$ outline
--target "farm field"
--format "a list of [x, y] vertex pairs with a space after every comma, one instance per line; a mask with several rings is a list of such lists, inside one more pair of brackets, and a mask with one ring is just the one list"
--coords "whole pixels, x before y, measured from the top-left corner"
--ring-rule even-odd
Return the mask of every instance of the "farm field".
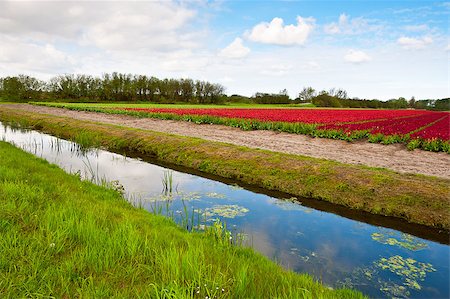
[[[330, 140], [328, 145], [323, 143], [324, 139], [317, 138], [312, 140], [319, 141], [318, 146], [313, 148], [313, 152], [321, 149], [327, 153], [332, 152], [345, 155], [346, 159], [354, 159], [359, 156], [366, 160], [357, 160], [352, 163], [341, 163], [334, 161], [280, 152], [268, 151], [247, 147], [231, 142], [219, 142], [191, 136], [196, 129], [200, 135], [209, 130], [214, 134], [222, 133], [234, 140], [241, 138], [244, 132], [244, 141], [254, 138], [245, 134], [254, 133], [258, 135], [263, 132], [246, 132], [222, 126], [224, 132], [217, 132], [217, 126], [200, 126], [191, 123], [177, 122], [188, 134], [182, 135], [164, 130], [173, 127], [171, 122], [126, 116], [73, 111], [55, 108], [26, 105], [0, 105], [0, 117], [2, 121], [18, 123], [26, 127], [34, 128], [76, 141], [87, 146], [101, 147], [124, 151], [139, 152], [169, 163], [190, 168], [225, 178], [234, 178], [244, 183], [272, 190], [280, 191], [300, 197], [314, 198], [377, 214], [399, 217], [409, 221], [436, 227], [450, 227], [445, 213], [448, 203], [447, 195], [450, 175], [448, 168], [449, 158], [446, 153], [414, 152], [394, 148], [385, 152], [386, 146], [365, 143], [355, 144], [340, 141]], [[285, 143], [293, 136], [304, 140], [305, 136], [281, 133], [282, 138], [267, 130], [270, 135], [263, 139], [263, 144]], [[374, 165], [389, 165], [396, 170], [400, 164], [403, 174], [385, 169], [362, 166], [373, 152]], [[418, 176], [410, 173], [433, 174], [438, 177]], [[305, 141], [300, 147], [308, 146], [309, 141]]]
[[411, 173], [435, 176], [445, 178], [450, 178], [450, 171], [447, 166], [450, 161], [450, 155], [443, 152], [434, 153], [420, 150], [408, 150], [403, 144], [395, 144], [388, 146], [363, 141], [351, 142], [326, 138], [312, 138], [307, 135], [295, 134], [270, 130], [244, 130], [227, 126], [211, 124], [207, 125], [198, 125], [192, 122], [184, 121], [164, 120], [145, 117], [138, 117], [126, 114], [118, 114], [115, 110], [110, 113], [102, 113], [91, 111], [72, 110], [52, 107], [23, 104], [2, 104], [0, 106], [8, 114], [12, 111], [21, 113], [27, 112], [53, 115], [86, 121], [93, 121], [118, 125], [127, 127], [198, 138], [211, 141], [222, 142], [253, 148], [264, 149], [272, 151], [318, 158], [336, 161], [348, 164], [363, 165], [386, 168], [403, 173]]
[[315, 106], [309, 103], [307, 104], [265, 104], [243, 103], [235, 103], [213, 104], [191, 104], [185, 103], [171, 104], [157, 103], [141, 102], [135, 103], [125, 102], [103, 103], [81, 103], [59, 102], [31, 102], [37, 104], [42, 104], [54, 106], [62, 106], [74, 108], [92, 107], [99, 108], [162, 108], [172, 108], [195, 109], [209, 109], [213, 108], [218, 109], [233, 108], [252, 109], [256, 108], [267, 109], [277, 108], [284, 109], [293, 109], [291, 108], [304, 109], [315, 108]]
[[141, 104], [137, 106], [123, 104], [119, 105], [46, 103], [38, 104], [59, 107], [64, 107], [69, 109], [133, 115], [135, 116], [188, 121], [198, 123], [206, 123], [226, 125], [247, 130], [272, 130], [313, 136], [351, 141], [362, 139], [366, 139], [370, 142], [383, 144], [404, 143], [410, 150], [418, 148], [431, 151], [450, 153], [450, 134], [449, 130], [450, 114], [446, 112], [439, 112], [419, 110], [387, 110], [355, 109], [305, 109], [272, 107], [268, 108], [252, 107], [243, 108], [235, 107], [211, 108], [207, 106], [177, 106], [171, 107], [150, 105], [146, 107]]
[[[242, 133], [254, 133], [259, 134], [264, 132], [247, 132], [221, 126], [200, 126], [196, 124], [100, 113], [93, 113], [27, 105], [0, 105], [0, 118], [4, 121], [24, 127], [33, 128], [76, 141], [83, 148], [97, 147], [114, 149], [119, 152], [139, 152], [167, 162], [197, 169], [202, 172], [213, 174], [228, 178], [237, 178], [244, 183], [255, 184], [267, 189], [284, 191], [290, 194], [314, 198], [348, 207], [356, 213], [363, 211], [405, 219], [410, 223], [403, 223], [408, 229], [418, 223], [428, 226], [429, 230], [422, 231], [423, 227], [419, 231], [427, 236], [434, 235], [448, 234], [448, 180], [424, 176], [404, 175], [384, 169], [378, 169], [361, 166], [341, 164], [336, 162], [245, 148], [228, 144], [212, 142], [200, 139], [160, 133], [152, 130], [153, 120], [166, 125], [190, 125], [199, 129], [217, 127]], [[133, 278], [135, 268], [126, 268], [130, 263], [123, 259], [115, 260], [117, 244], [109, 242], [107, 247], [102, 249], [87, 247], [86, 259], [83, 255], [84, 248], [77, 247], [77, 257], [81, 255], [83, 265], [93, 270], [75, 272], [76, 276], [84, 278], [86, 271], [93, 281], [100, 282], [101, 293], [109, 294], [127, 291], [134, 288], [114, 289], [116, 279], [120, 279], [129, 285], [147, 285], [143, 279]], [[414, 280], [415, 284], [408, 284], [410, 277], [406, 274], [398, 278], [406, 294], [419, 291], [424, 280], [424, 287], [438, 283], [440, 278], [446, 279], [446, 267], [435, 267], [421, 256], [420, 262], [410, 257], [406, 268], [416, 265], [426, 272]], [[64, 268], [48, 269], [40, 259], [32, 258], [39, 267], [39, 272], [51, 278], [47, 287], [51, 289], [76, 289], [83, 294], [91, 294], [100, 290], [89, 284], [79, 287], [66, 280], [67, 275]], [[117, 236], [119, 244], [130, 242], [135, 246], [142, 243], [132, 230], [132, 239], [123, 239], [121, 233], [138, 224], [130, 223], [132, 216], [127, 217], [124, 226], [116, 228], [107, 225], [107, 235]], [[113, 119], [120, 120], [143, 121], [150, 125], [148, 130], [112, 125], [103, 121]], [[167, 285], [166, 280], [159, 284], [156, 276], [152, 289], [138, 288], [147, 295], [153, 296], [167, 291], [167, 287], [160, 292], [159, 288]], [[390, 236], [386, 241], [383, 233], [370, 233], [370, 240], [387, 247], [396, 244]], [[156, 265], [160, 274], [178, 263], [173, 261], [174, 254], [163, 255], [168, 258], [159, 260], [163, 263]], [[386, 263], [396, 265], [405, 261], [400, 254], [374, 261], [383, 269]], [[170, 279], [176, 283], [168, 291], [180, 298], [186, 290], [186, 285], [178, 283], [177, 276], [171, 275]], [[402, 246], [419, 250], [428, 244], [414, 241], [414, 237], [404, 235], [407, 241], [399, 241]], [[112, 239], [105, 237], [101, 220], [88, 236], [100, 240]], [[125, 263], [126, 273], [133, 273], [125, 278], [106, 267], [110, 264], [120, 264]], [[269, 284], [265, 289], [282, 298], [300, 297], [288, 289], [289, 295], [282, 294]], [[381, 280], [377, 278], [373, 280], [378, 282], [374, 289], [385, 292], [397, 292], [397, 288], [387, 289]], [[358, 296], [359, 294], [338, 290], [338, 294], [328, 293], [323, 297], [333, 297]], [[448, 155], [443, 153], [407, 152], [412, 155], [424, 154], [435, 159], [440, 157], [445, 159]], [[131, 256], [131, 260], [144, 265], [147, 251], [137, 249], [141, 257]], [[243, 297], [260, 297], [252, 292], [252, 287], [260, 283], [253, 280]], [[74, 212], [80, 196], [76, 193], [69, 206], [70, 214]], [[99, 217], [97, 212], [93, 217], [90, 213], [87, 219], [82, 218], [83, 223], [92, 223], [91, 218], [102, 219], [114, 216]], [[64, 257], [68, 257], [65, 266], [75, 262], [69, 249], [64, 251]], [[164, 230], [157, 239], [170, 242], [172, 236]], [[152, 256], [159, 256], [159, 248], [169, 249], [156, 241], [156, 249], [151, 252]], [[309, 293], [314, 299], [316, 291], [321, 296], [320, 285], [316, 288], [307, 283], [306, 289], [314, 288], [313, 294]], [[237, 294], [243, 291], [239, 283], [237, 290], [230, 286], [223, 288]], [[27, 281], [27, 286], [34, 287], [41, 276], [36, 276], [36, 280], [31, 279]], [[104, 259], [90, 259], [91, 255], [107, 257], [108, 264], [101, 263]], [[8, 284], [13, 284], [18, 278], [10, 274], [7, 278]], [[290, 250], [289, 256], [297, 253], [297, 249], [289, 245]], [[178, 252], [180, 243], [172, 243], [174, 252]], [[191, 250], [183, 253], [183, 258], [190, 259]], [[12, 289], [12, 294], [21, 294], [22, 289]], [[214, 285], [226, 285], [217, 280], [213, 277]], [[51, 185], [40, 182], [37, 184], [52, 189]], [[46, 262], [50, 257], [44, 253], [40, 254]], [[191, 277], [193, 272], [185, 267], [187, 276]], [[317, 252], [311, 251], [310, 256], [316, 260]], [[91, 120], [71, 118], [89, 116]], [[73, 227], [63, 227], [63, 231], [72, 231]], [[352, 278], [357, 284], [359, 279], [356, 273]], [[239, 276], [242, 272], [238, 270], [238, 274], [230, 273], [231, 277]], [[139, 277], [149, 277], [139, 270]], [[305, 136], [281, 133], [290, 137]], [[30, 162], [26, 162], [27, 169], [33, 168]], [[198, 244], [189, 243], [188, 247], [198, 247]], [[107, 274], [99, 278], [99, 273], [103, 273], [106, 268]], [[356, 284], [345, 284], [346, 287], [354, 288]], [[27, 238], [20, 237], [28, 247]], [[198, 253], [192, 250], [195, 261]], [[194, 281], [194, 289], [198, 288], [198, 282]], [[213, 244], [211, 240], [205, 239], [208, 245]], [[63, 278], [58, 280], [53, 279], [54, 275]], [[181, 238], [182, 245], [189, 242]], [[434, 273], [439, 273], [439, 279], [435, 278]], [[33, 113], [26, 112], [25, 109], [32, 109]], [[276, 282], [272, 275], [268, 279]], [[349, 144], [341, 141], [327, 141]], [[59, 239], [51, 244], [61, 243]], [[378, 266], [374, 266], [370, 271], [376, 270]], [[296, 284], [287, 280], [288, 285]], [[328, 223], [321, 218], [320, 223]], [[214, 254], [208, 246], [209, 254]], [[147, 232], [146, 227], [138, 226]], [[440, 245], [430, 244], [432, 248]], [[39, 289], [44, 295], [46, 290]], [[69, 221], [69, 225], [78, 222]], [[112, 285], [108, 289], [103, 285]], [[203, 289], [207, 292], [215, 289]], [[51, 205], [53, 212], [56, 205]], [[384, 148], [389, 148], [381, 145], [375, 145]], [[255, 267], [249, 264], [248, 269]], [[15, 259], [15, 263], [23, 261]], [[180, 241], [180, 235], [175, 237]], [[252, 273], [246, 272], [246, 277]], [[82, 204], [88, 208], [89, 204]], [[152, 221], [149, 226], [154, 227]], [[224, 251], [229, 252], [227, 246]], [[156, 268], [153, 263], [151, 269]], [[8, 254], [14, 253], [11, 249]], [[8, 157], [14, 156], [6, 153]], [[57, 222], [51, 219], [51, 223]]]

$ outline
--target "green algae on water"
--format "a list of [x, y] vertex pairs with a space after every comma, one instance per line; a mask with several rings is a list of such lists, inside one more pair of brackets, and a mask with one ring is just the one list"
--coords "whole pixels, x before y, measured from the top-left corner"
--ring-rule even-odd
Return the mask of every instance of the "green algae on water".
[[238, 205], [216, 205], [210, 208], [206, 208], [203, 213], [203, 214], [206, 218], [210, 218], [216, 216], [218, 216], [226, 218], [233, 218], [243, 216], [250, 211], [246, 208]]
[[379, 243], [403, 248], [414, 251], [417, 251], [425, 249], [429, 246], [417, 238], [411, 235], [404, 233], [401, 234], [400, 238], [395, 237], [396, 234], [392, 232], [388, 232], [384, 233], [380, 232], [378, 233], [372, 233], [371, 238], [375, 241], [379, 242]]

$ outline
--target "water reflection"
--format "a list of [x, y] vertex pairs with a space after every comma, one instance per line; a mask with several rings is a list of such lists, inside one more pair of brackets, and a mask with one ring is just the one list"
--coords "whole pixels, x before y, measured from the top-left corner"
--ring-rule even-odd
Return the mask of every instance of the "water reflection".
[[356, 288], [373, 297], [426, 298], [438, 297], [449, 298], [449, 246], [429, 241], [395, 230], [374, 226], [303, 206], [295, 198], [280, 199], [252, 192], [235, 185], [229, 185], [193, 175], [171, 170], [139, 160], [101, 150], [83, 150], [76, 144], [33, 131], [15, 131], [0, 125], [0, 138], [13, 143], [27, 151], [58, 165], [67, 171], [98, 182], [115, 181], [124, 188], [124, 194], [131, 202], [148, 210], [165, 214], [176, 219], [181, 223], [188, 217], [193, 218], [199, 228], [210, 225], [216, 218], [226, 222], [228, 229], [245, 235], [245, 243], [252, 246], [258, 251], [294, 271], [310, 273], [326, 284], [335, 287], [343, 286]]

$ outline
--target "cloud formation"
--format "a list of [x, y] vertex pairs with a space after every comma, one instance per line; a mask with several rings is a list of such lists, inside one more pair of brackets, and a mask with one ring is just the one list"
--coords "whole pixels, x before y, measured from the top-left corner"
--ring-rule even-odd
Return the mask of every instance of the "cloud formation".
[[272, 65], [267, 68], [262, 70], [261, 73], [261, 74], [271, 76], [283, 76], [289, 73], [293, 68], [293, 66], [292, 65], [282, 64], [278, 64], [276, 65]]
[[324, 25], [324, 32], [327, 34], [334, 35], [341, 34], [352, 35], [361, 34], [374, 31], [381, 30], [382, 26], [374, 23], [374, 21], [370, 21], [362, 17], [352, 18], [343, 12], [338, 18], [338, 22], [334, 22]]
[[372, 59], [369, 55], [364, 52], [360, 50], [354, 50], [352, 49], [351, 51], [350, 49], [344, 57], [345, 61], [356, 64], [358, 64], [366, 62], [373, 60]]
[[[108, 51], [137, 50], [165, 51], [169, 49], [192, 48], [198, 43], [192, 32], [188, 33], [185, 29], [194, 18], [197, 12], [174, 2], [111, 2], [106, 5], [102, 2], [42, 2], [0, 2], [0, 34], [42, 42], [71, 42], [84, 46], [93, 46]], [[36, 17], [36, 12], [39, 12], [39, 17]]]
[[432, 38], [427, 36], [420, 38], [415, 38], [403, 36], [397, 40], [397, 43], [405, 49], [410, 50], [416, 50], [423, 49], [429, 45], [432, 44], [433, 40]]
[[284, 25], [283, 19], [276, 17], [269, 23], [263, 22], [253, 27], [251, 31], [246, 33], [247, 38], [252, 41], [267, 44], [271, 44], [284, 46], [303, 45], [307, 40], [315, 25], [315, 20], [312, 18], [303, 18], [299, 16], [297, 18], [297, 24]]
[[51, 43], [41, 44], [30, 43], [17, 38], [0, 35], [0, 44], [2, 45], [0, 48], [0, 70], [7, 70], [12, 71], [16, 74], [20, 73], [35, 72], [44, 72], [61, 73], [71, 71], [73, 71], [77, 64], [75, 59], [69, 55], [57, 49]]
[[429, 31], [430, 29], [428, 25], [426, 24], [421, 24], [419, 25], [408, 25], [403, 27], [406, 31], [417, 32]]
[[235, 40], [226, 47], [219, 52], [219, 56], [222, 57], [233, 59], [237, 59], [242, 58], [246, 56], [250, 53], [250, 49], [249, 48], [244, 46], [241, 38], [236, 38]]

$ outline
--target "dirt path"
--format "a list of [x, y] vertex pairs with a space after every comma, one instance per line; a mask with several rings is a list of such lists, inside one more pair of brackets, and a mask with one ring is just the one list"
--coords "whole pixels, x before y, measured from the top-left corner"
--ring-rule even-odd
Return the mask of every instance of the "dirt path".
[[0, 109], [3, 107], [68, 117], [77, 119], [101, 122], [186, 136], [197, 137], [208, 140], [223, 142], [255, 148], [333, 160], [345, 163], [387, 168], [398, 172], [430, 175], [450, 179], [450, 155], [443, 153], [436, 153], [419, 150], [409, 151], [402, 145], [390, 145], [372, 144], [364, 141], [350, 143], [345, 141], [317, 138], [312, 138], [307, 136], [269, 131], [243, 131], [237, 128], [215, 125], [199, 125], [186, 122], [166, 120], [160, 120], [147, 118], [143, 119], [122, 115], [111, 115], [99, 113], [75, 111], [63, 109], [28, 105], [24, 104], [2, 104]]

